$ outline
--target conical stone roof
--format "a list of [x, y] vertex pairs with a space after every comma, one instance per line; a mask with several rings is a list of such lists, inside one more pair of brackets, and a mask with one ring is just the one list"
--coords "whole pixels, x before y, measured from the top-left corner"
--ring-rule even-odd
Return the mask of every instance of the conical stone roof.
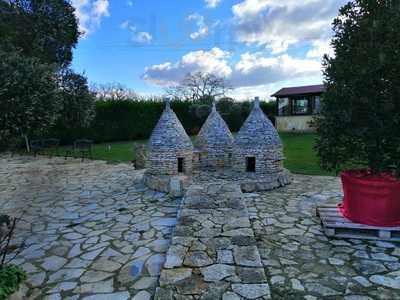
[[277, 131], [271, 122], [260, 108], [259, 100], [257, 98], [254, 103], [254, 107], [249, 116], [239, 131], [236, 137], [235, 142], [237, 146], [250, 148], [248, 147], [273, 146], [282, 146], [282, 143]]
[[182, 125], [176, 115], [170, 107], [170, 103], [166, 100], [166, 106], [156, 126], [153, 131], [149, 141], [149, 147], [150, 151], [155, 150], [193, 150], [193, 145], [190, 139]]
[[232, 135], [227, 125], [221, 116], [216, 109], [215, 102], [213, 105], [212, 110], [206, 121], [203, 125], [197, 137], [197, 146], [202, 147], [217, 145], [232, 145], [234, 140]]

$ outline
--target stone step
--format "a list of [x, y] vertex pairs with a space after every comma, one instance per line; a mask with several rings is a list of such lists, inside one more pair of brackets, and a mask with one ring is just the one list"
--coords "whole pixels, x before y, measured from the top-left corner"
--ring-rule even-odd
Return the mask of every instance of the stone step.
[[270, 291], [252, 228], [250, 223], [248, 211], [239, 185], [225, 182], [217, 182], [204, 184], [194, 184], [189, 187], [182, 201], [176, 226], [163, 268], [160, 275], [159, 286], [156, 291], [155, 299], [161, 300], [176, 299], [221, 299], [224, 295], [224, 299], [270, 299]]

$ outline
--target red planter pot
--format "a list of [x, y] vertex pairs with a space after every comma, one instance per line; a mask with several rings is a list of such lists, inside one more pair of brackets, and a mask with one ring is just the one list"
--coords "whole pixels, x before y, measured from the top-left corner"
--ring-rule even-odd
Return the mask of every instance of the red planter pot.
[[343, 204], [339, 204], [339, 209], [343, 216], [354, 222], [368, 225], [389, 227], [400, 226], [400, 181], [390, 175], [372, 175], [365, 171], [346, 171], [341, 174], [344, 194]]

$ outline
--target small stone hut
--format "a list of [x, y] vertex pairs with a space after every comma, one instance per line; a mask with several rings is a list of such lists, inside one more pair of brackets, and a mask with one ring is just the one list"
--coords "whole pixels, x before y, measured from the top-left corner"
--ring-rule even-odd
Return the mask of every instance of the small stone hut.
[[274, 180], [274, 176], [279, 177], [280, 173], [284, 172], [283, 163], [284, 158], [283, 153], [283, 147], [279, 135], [271, 122], [260, 108], [259, 99], [255, 98], [254, 106], [249, 116], [239, 131], [235, 139], [233, 150], [233, 161], [232, 166], [234, 171], [242, 173], [247, 173], [248, 177], [254, 175], [258, 177], [267, 176]]
[[199, 166], [202, 168], [208, 168], [215, 169], [230, 166], [231, 162], [232, 150], [234, 139], [227, 125], [217, 110], [214, 102], [212, 106], [212, 110], [210, 114], [201, 129], [196, 140], [196, 144]]
[[190, 175], [192, 172], [193, 146], [192, 142], [176, 115], [170, 107], [169, 101], [166, 101], [166, 107], [153, 132], [149, 141], [148, 168], [148, 173], [152, 175], [167, 175], [171, 176], [176, 175]]

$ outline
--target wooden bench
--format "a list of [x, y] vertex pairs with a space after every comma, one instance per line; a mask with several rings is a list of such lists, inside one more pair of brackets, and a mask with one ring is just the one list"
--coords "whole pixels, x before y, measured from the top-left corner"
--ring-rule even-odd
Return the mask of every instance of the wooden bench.
[[329, 237], [356, 239], [367, 239], [400, 242], [400, 227], [388, 227], [372, 226], [355, 223], [344, 217], [340, 214], [337, 207], [332, 205], [326, 205], [317, 207], [316, 214], [321, 219], [321, 223], [325, 234]]

